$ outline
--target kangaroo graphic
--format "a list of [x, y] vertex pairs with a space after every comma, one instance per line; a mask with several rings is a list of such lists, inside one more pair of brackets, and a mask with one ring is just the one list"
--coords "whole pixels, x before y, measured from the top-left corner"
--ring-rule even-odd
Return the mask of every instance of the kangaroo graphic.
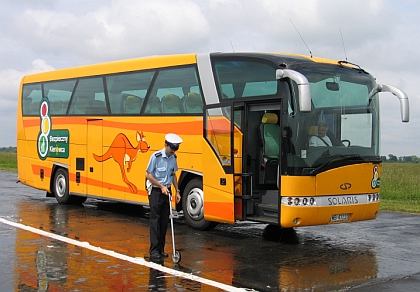
[[137, 147], [133, 147], [133, 146], [128, 139], [124, 134], [120, 133], [116, 136], [108, 150], [103, 155], [99, 156], [93, 153], [93, 155], [96, 161], [101, 162], [105, 161], [111, 158], [111, 157], [119, 164], [122, 176], [123, 181], [127, 184], [130, 189], [132, 193], [137, 193], [137, 186], [131, 183], [128, 179], [126, 175], [125, 166], [128, 161], [127, 172], [130, 172], [132, 163], [136, 159], [139, 152], [144, 153], [148, 151], [150, 147], [147, 143], [145, 137], [142, 132], [137, 131], [137, 140], [138, 144]]

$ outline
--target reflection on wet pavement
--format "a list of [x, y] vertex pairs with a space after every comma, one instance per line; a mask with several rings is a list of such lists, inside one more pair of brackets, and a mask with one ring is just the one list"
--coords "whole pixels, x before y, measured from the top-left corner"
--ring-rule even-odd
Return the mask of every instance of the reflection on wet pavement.
[[[182, 262], [176, 266], [169, 257], [162, 262], [163, 266], [178, 271], [233, 286], [265, 291], [331, 291], [350, 288], [360, 284], [420, 273], [420, 223], [417, 216], [406, 214], [381, 212], [378, 220], [358, 223], [301, 228], [279, 234], [262, 224], [246, 222], [234, 225], [221, 224], [210, 232], [192, 230], [180, 219], [175, 224], [177, 247], [182, 253]], [[219, 288], [127, 261], [19, 229], [0, 224], [1, 248], [6, 252], [0, 253], [1, 291], [148, 291], [219, 291]], [[17, 198], [13, 190], [5, 195], [7, 207], [1, 209], [0, 216], [9, 220], [79, 241], [87, 241], [91, 245], [135, 258], [140, 257], [148, 259], [149, 231], [147, 212], [140, 207], [90, 200], [83, 206], [67, 206], [61, 205], [39, 193], [22, 186], [18, 190], [30, 190]], [[168, 233], [166, 252], [171, 253], [171, 239]]]

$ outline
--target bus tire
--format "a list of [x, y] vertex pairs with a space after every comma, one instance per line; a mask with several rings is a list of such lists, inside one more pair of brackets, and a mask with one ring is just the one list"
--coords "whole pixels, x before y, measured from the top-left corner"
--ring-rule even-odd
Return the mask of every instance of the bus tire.
[[182, 199], [182, 205], [183, 209], [184, 217], [187, 223], [193, 228], [199, 230], [209, 230], [213, 228], [217, 225], [217, 222], [208, 221], [204, 219], [204, 206], [203, 187], [201, 179], [195, 178], [188, 183], [185, 188]]
[[62, 168], [59, 168], [55, 173], [54, 177], [53, 186], [53, 193], [57, 201], [62, 204], [70, 204], [70, 198], [68, 184], [68, 176], [67, 171]]
[[68, 175], [67, 170], [63, 169], [64, 168], [60, 168], [55, 172], [52, 191], [53, 195], [60, 204], [67, 204], [80, 205], [84, 203], [86, 201], [87, 197], [77, 196], [71, 196], [69, 193]]

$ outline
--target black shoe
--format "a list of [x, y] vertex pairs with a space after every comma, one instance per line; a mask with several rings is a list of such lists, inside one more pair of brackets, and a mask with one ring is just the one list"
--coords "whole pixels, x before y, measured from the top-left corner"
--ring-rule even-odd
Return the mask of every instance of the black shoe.
[[168, 254], [164, 252], [160, 252], [160, 256], [164, 257], [168, 257]]
[[155, 260], [159, 259], [161, 258], [161, 254], [157, 252], [154, 252], [150, 254], [150, 259]]

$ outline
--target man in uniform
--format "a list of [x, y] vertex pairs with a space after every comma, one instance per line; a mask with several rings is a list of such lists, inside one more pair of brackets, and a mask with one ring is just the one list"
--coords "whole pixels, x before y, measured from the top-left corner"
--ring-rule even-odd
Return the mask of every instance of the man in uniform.
[[178, 169], [175, 151], [177, 151], [182, 140], [177, 134], [170, 133], [165, 136], [165, 147], [161, 150], [156, 152], [151, 155], [146, 171], [146, 178], [151, 184], [151, 189], [149, 192], [150, 218], [150, 256], [152, 260], [169, 256], [164, 251], [166, 233], [169, 221], [170, 208], [168, 196], [171, 196], [171, 184], [173, 184], [176, 192], [176, 202], [178, 203], [181, 198], [176, 176], [175, 174]]

